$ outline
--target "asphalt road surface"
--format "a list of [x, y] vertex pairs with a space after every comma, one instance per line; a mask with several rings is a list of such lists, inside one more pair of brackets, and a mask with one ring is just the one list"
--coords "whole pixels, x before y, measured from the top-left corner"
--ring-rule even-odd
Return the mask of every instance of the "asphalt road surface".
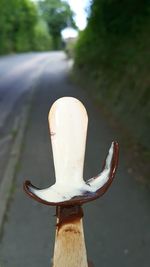
[[21, 112], [22, 107], [26, 102], [28, 98], [29, 94], [32, 89], [36, 84], [42, 72], [42, 70], [49, 62], [49, 58], [47, 53], [30, 53], [26, 54], [14, 55], [9, 56], [5, 56], [0, 58], [0, 181], [1, 181], [4, 169], [7, 162], [8, 155], [12, 142], [15, 129], [15, 125], [19, 120]]
[[[7, 214], [0, 243], [0, 267], [23, 267], [27, 266], [34, 267], [49, 267], [53, 255], [53, 251], [55, 224], [55, 208], [42, 205], [28, 198], [22, 190], [22, 184], [26, 177], [32, 181], [38, 187], [46, 187], [54, 182], [54, 171], [47, 119], [48, 112], [53, 102], [58, 98], [64, 96], [73, 96], [81, 100], [87, 108], [89, 117], [89, 124], [84, 175], [85, 179], [92, 177], [100, 172], [102, 164], [109, 147], [112, 140], [120, 140], [119, 132], [111, 127], [102, 113], [100, 108], [96, 107], [86, 92], [71, 82], [68, 74], [70, 67], [63, 52], [55, 52], [51, 53], [31, 54], [7, 57], [3, 57], [0, 61], [0, 73], [2, 78], [0, 87], [2, 105], [1, 109], [2, 111], [1, 124], [5, 124], [11, 113], [16, 114], [17, 102], [22, 104], [25, 100], [32, 86], [35, 86], [35, 91], [27, 127], [23, 143], [22, 151], [20, 160], [18, 164], [13, 196], [11, 199]], [[140, 185], [136, 180], [134, 172], [130, 173], [127, 169], [127, 159], [121, 147], [118, 173], [109, 191], [102, 198], [84, 206], [84, 218], [85, 234], [88, 258], [92, 260], [95, 267], [150, 267], [150, 195], [146, 188]]]

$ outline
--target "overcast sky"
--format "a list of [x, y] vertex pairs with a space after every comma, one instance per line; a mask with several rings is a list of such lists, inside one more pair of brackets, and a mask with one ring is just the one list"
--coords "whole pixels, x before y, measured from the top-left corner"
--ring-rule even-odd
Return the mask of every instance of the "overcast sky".
[[75, 17], [76, 23], [80, 30], [84, 29], [86, 25], [86, 14], [85, 10], [88, 5], [89, 5], [90, 1], [91, 0], [67, 0], [67, 1], [70, 5], [72, 10], [74, 11], [76, 15]]

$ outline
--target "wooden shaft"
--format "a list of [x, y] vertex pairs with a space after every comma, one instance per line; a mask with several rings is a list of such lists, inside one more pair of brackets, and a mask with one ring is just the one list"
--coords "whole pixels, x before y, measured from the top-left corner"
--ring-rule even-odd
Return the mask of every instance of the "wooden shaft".
[[53, 263], [53, 267], [88, 267], [87, 256], [85, 244], [83, 227], [82, 218], [83, 214], [82, 210], [80, 206], [76, 206], [72, 207], [58, 207], [57, 212], [57, 224], [55, 240], [54, 252]]

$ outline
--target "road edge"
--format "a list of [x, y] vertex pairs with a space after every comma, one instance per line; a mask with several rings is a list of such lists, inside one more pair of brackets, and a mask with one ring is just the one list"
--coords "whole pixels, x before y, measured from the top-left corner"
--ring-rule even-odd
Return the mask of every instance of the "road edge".
[[31, 88], [31, 92], [29, 94], [27, 101], [23, 106], [20, 118], [20, 122], [17, 126], [15, 130], [17, 133], [15, 138], [10, 152], [9, 157], [0, 186], [0, 232], [1, 232], [3, 225], [6, 212], [10, 197], [11, 197], [11, 190], [12, 184], [16, 174], [16, 168], [20, 157], [23, 140], [26, 128], [28, 121], [30, 110], [36, 86]]

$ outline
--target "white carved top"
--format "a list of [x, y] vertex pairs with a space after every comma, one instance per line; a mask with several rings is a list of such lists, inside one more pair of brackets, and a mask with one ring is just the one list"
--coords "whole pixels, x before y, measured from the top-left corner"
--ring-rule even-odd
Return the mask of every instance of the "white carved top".
[[64, 97], [59, 99], [53, 104], [51, 108], [48, 116], [51, 138], [54, 161], [56, 182], [55, 184], [46, 189], [42, 189], [40, 190], [30, 186], [30, 191], [35, 195], [45, 201], [50, 202], [62, 202], [70, 199], [76, 196], [82, 196], [86, 192], [94, 193], [104, 185], [108, 181], [110, 172], [114, 149], [114, 144], [111, 145], [106, 161], [104, 169], [100, 175], [85, 182], [83, 179], [83, 172], [85, 149], [87, 132], [88, 118], [87, 113], [85, 108], [81, 102], [75, 98], [71, 97]]

